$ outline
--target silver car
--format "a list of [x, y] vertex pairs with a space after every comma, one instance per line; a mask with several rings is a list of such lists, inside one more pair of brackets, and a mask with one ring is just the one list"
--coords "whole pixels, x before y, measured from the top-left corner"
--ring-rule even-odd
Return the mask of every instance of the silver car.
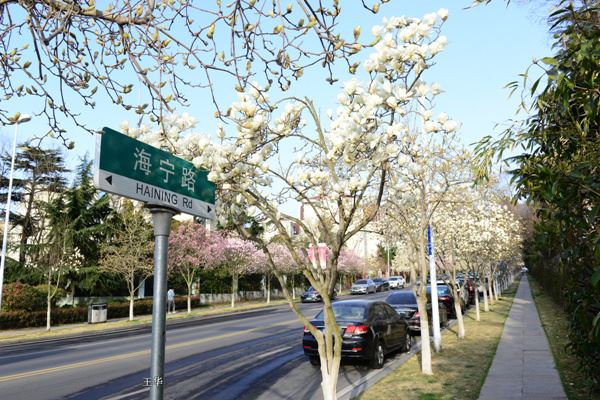
[[352, 285], [351, 290], [351, 294], [364, 294], [375, 293], [376, 291], [376, 286], [374, 282], [370, 279], [362, 279], [357, 281]]

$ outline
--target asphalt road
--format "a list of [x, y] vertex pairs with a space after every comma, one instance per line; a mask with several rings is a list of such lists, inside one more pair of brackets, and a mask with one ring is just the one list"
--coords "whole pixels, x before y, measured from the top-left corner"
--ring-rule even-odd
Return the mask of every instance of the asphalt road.
[[[248, 399], [320, 399], [320, 369], [310, 365], [303, 355], [301, 346], [302, 326], [288, 307], [284, 306], [257, 312], [240, 314], [233, 318], [168, 327], [165, 373], [165, 399], [216, 399], [221, 400]], [[13, 400], [76, 399], [148, 399], [148, 388], [144, 386], [144, 378], [149, 377], [149, 362], [150, 334], [146, 332], [130, 332], [121, 336], [105, 338], [88, 338], [84, 340], [61, 340], [44, 343], [0, 347], [0, 398]], [[358, 381], [373, 372], [365, 364], [342, 364], [337, 391], [350, 391], [349, 383]], [[300, 306], [308, 317], [314, 316], [320, 309], [320, 304], [304, 304]], [[378, 293], [359, 298], [385, 298], [389, 293]], [[389, 362], [404, 355], [395, 355]]]

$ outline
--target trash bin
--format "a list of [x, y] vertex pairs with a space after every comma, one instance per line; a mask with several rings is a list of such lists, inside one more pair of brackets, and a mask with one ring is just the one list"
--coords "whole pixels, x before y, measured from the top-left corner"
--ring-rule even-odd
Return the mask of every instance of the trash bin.
[[103, 304], [92, 304], [88, 306], [88, 323], [99, 323], [107, 321], [107, 304], [105, 303]]

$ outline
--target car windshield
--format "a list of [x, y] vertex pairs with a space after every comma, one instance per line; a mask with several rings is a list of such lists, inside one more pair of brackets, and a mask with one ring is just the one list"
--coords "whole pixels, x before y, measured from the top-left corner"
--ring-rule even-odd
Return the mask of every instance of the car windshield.
[[[332, 306], [336, 320], [366, 320], [366, 315], [367, 309], [366, 305], [358, 304], [346, 304], [334, 303]], [[318, 320], [323, 320], [323, 310], [314, 318]]]
[[365, 280], [359, 280], [354, 283], [356, 284], [365, 284], [368, 282]]
[[381, 278], [376, 278], [372, 280], [375, 282], [381, 282], [385, 281]]
[[[450, 291], [448, 287], [446, 286], [437, 286], [437, 291], [438, 295], [445, 295], [450, 294]], [[428, 286], [427, 289], [427, 293], [430, 294], [431, 292], [431, 286]]]
[[315, 292], [316, 290], [316, 288], [315, 290], [312, 286], [308, 288], [307, 291], [308, 292]]
[[390, 281], [394, 281], [400, 279], [397, 277], [390, 277], [389, 279]]
[[389, 304], [393, 305], [408, 304], [416, 304], [416, 299], [415, 295], [411, 292], [399, 292], [401, 293], [396, 293], [389, 295], [385, 301]]

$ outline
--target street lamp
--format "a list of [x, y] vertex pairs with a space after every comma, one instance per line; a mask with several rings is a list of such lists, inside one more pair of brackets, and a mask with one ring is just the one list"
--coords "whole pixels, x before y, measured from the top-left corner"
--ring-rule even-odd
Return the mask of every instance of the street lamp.
[[3, 284], [4, 270], [7, 248], [8, 234], [9, 226], [10, 206], [12, 195], [13, 174], [14, 170], [16, 147], [17, 137], [19, 124], [26, 123], [32, 119], [29, 115], [24, 114], [22, 115], [18, 115], [16, 119], [11, 123], [6, 125], [15, 125], [12, 148], [10, 169], [9, 176], [9, 184], [5, 212], [5, 219], [3, 231], [3, 237], [1, 258], [0, 265], [0, 308], [1, 310], [2, 300]]

